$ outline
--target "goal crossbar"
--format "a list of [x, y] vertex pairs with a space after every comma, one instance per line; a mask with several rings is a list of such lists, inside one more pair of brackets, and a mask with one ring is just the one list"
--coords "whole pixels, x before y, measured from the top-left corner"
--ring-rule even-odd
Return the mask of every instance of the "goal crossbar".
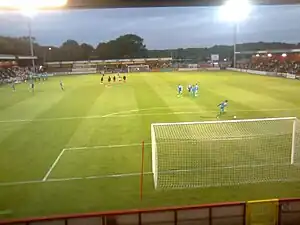
[[188, 122], [183, 122], [165, 123], [154, 123], [151, 125], [156, 126], [165, 125], [163, 126], [172, 125], [185, 125], [202, 124], [210, 124], [227, 123], [233, 123], [246, 122], [250, 122], [267, 121], [285, 120], [295, 120], [298, 118], [296, 117], [279, 117], [275, 118], [266, 118], [252, 119], [248, 119], [230, 120], [224, 120], [210, 121], [206, 121]]
[[150, 66], [146, 64], [142, 64], [144, 65], [128, 65], [127, 70], [128, 68], [128, 73], [133, 72], [143, 72], [148, 71], [150, 70]]

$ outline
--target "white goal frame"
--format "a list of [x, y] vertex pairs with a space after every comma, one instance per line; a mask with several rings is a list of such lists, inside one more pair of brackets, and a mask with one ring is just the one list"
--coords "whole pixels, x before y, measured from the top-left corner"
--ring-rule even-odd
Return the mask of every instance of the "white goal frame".
[[[139, 71], [132, 71], [129, 69], [134, 68], [147, 68], [148, 71], [150, 71], [150, 66], [146, 64], [141, 64], [143, 65], [129, 65], [127, 66], [128, 72], [128, 73], [137, 72], [141, 72]], [[143, 70], [142, 72], [144, 72]]]
[[[296, 132], [298, 135], [300, 128], [298, 124], [297, 131], [296, 129], [297, 121], [300, 122], [297, 118], [298, 117], [280, 117], [278, 118], [270, 118], [250, 119], [228, 120], [207, 121], [197, 122], [186, 122], [164, 123], [152, 123], [151, 126], [151, 134], [152, 156], [152, 169], [154, 184], [155, 189], [159, 188], [158, 187], [158, 178], [159, 180], [158, 173], [158, 151], [157, 147], [156, 138], [155, 127], [158, 126], [164, 126], [183, 125], [204, 124], [211, 124], [232, 123], [253, 122], [265, 121], [269, 121], [288, 120], [293, 121], [293, 124], [291, 128], [292, 138], [291, 146], [290, 163], [291, 165], [295, 164], [295, 157], [296, 151], [295, 147], [296, 143]], [[162, 171], [165, 172], [169, 172], [167, 171]]]

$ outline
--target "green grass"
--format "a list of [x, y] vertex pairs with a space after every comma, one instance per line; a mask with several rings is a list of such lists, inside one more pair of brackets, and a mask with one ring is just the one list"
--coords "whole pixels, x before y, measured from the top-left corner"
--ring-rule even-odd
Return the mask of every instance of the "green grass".
[[[300, 197], [300, 182], [262, 183], [258, 184], [173, 190], [154, 190], [152, 174], [144, 176], [144, 198], [142, 203], [139, 198], [139, 178], [141, 159], [141, 146], [131, 146], [110, 148], [106, 147], [65, 150], [57, 164], [50, 174], [46, 182], [41, 182], [51, 166], [63, 149], [83, 147], [132, 144], [133, 143], [150, 142], [150, 124], [154, 122], [170, 122], [215, 120], [217, 112], [216, 104], [225, 99], [229, 100], [228, 112], [222, 119], [231, 119], [236, 115], [239, 119], [252, 118], [294, 116], [300, 117], [300, 100], [299, 95], [300, 81], [227, 72], [201, 73], [152, 73], [130, 74], [127, 83], [114, 84], [109, 87], [99, 84], [100, 77], [93, 75], [87, 76], [53, 77], [43, 84], [37, 84], [35, 94], [29, 93], [26, 84], [16, 85], [17, 92], [13, 93], [8, 86], [0, 86], [0, 211], [11, 210], [10, 214], [0, 215], [0, 219], [38, 216], [108, 210], [113, 210], [207, 203], [216, 202], [265, 199], [283, 197]], [[176, 88], [179, 83], [185, 85], [196, 82], [200, 83], [200, 97], [192, 98], [187, 95], [181, 98], [176, 97]], [[151, 145], [145, 145], [145, 172], [151, 172]], [[21, 182], [24, 181], [38, 181], [36, 183], [24, 184], [2, 185], [6, 183]], [[65, 82], [66, 91], [62, 92], [59, 86], [60, 78]], [[125, 177], [104, 177], [112, 174], [132, 174]], [[62, 181], [66, 178], [92, 178], [96, 179], [78, 179]], [[284, 151], [279, 153], [285, 155]]]

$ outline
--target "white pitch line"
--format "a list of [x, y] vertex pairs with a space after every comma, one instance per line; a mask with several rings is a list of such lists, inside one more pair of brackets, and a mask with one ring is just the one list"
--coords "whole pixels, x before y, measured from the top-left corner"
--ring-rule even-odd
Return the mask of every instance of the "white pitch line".
[[10, 210], [2, 210], [1, 212], [0, 210], [0, 215], [5, 215], [12, 214], [12, 211]]
[[[143, 144], [141, 143], [133, 143], [131, 144], [112, 145], [108, 145], [92, 146], [76, 147], [72, 147], [62, 149], [65, 151], [78, 150], [92, 149], [109, 148], [120, 148], [125, 147], [140, 146]], [[149, 145], [152, 143], [144, 143], [144, 145]]]
[[146, 111], [161, 109], [180, 108], [194, 108], [196, 107], [191, 107], [175, 106], [171, 106], [169, 107], [153, 107], [141, 109], [137, 109], [122, 111], [112, 113], [103, 115], [95, 115], [80, 117], [61, 117], [47, 118], [29, 119], [25, 119], [7, 120], [0, 120], [0, 123], [9, 123], [28, 122], [42, 122], [47, 121], [66, 120], [85, 119], [90, 119], [105, 118], [115, 116], [113, 115], [123, 114], [135, 112]]
[[94, 116], [78, 117], [63, 117], [49, 118], [33, 119], [14, 120], [1, 120], [0, 123], [10, 123], [27, 122], [42, 122], [51, 121], [68, 120], [85, 119], [91, 119], [104, 118], [104, 117], [100, 115], [96, 115]]
[[[142, 174], [138, 172], [134, 173], [129, 173], [113, 174], [101, 175], [93, 176], [81, 177], [59, 178], [55, 178], [43, 180], [25, 181], [0, 183], [0, 187], [11, 186], [23, 185], [30, 184], [49, 183], [54, 182], [64, 182], [68, 181], [85, 180], [101, 179], [110, 178], [115, 178], [130, 177], [139, 176]], [[224, 169], [243, 168], [248, 168], [268, 166], [291, 166], [291, 164], [287, 163], [289, 164], [271, 164], [249, 165], [231, 166], [223, 167], [207, 168], [203, 168], [191, 170], [172, 170], [159, 172], [162, 174], [170, 174], [180, 172], [190, 172], [203, 170], [205, 171], [220, 170]], [[151, 175], [154, 173], [149, 171], [148, 171], [143, 173], [143, 175]]]
[[55, 167], [58, 162], [62, 156], [65, 150], [63, 149], [58, 156], [54, 162], [51, 166], [50, 168], [44, 177], [42, 181], [45, 182], [51, 173], [52, 171]]
[[[141, 114], [143, 113], [135, 113], [133, 112], [138, 112], [157, 109], [155, 108], [151, 108], [147, 109], [143, 109], [137, 110], [139, 109], [124, 111], [102, 115], [95, 115], [80, 117], [62, 117], [46, 118], [34, 119], [30, 119], [4, 120], [0, 120], [0, 123], [8, 123], [29, 122], [38, 122], [55, 121], [66, 120], [87, 119], [94, 119], [109, 118], [124, 117], [145, 116], [151, 116], [160, 115], [158, 116], [177, 114], [195, 114], [212, 113], [216, 113], [220, 111], [214, 110], [203, 110], [184, 112], [185, 111], [179, 112], [155, 113]], [[300, 111], [300, 108], [287, 108], [285, 109], [273, 109], [243, 110], [239, 110], [231, 111], [232, 113], [245, 112], [262, 112], [283, 111]], [[160, 108], [164, 110], [165, 107]], [[124, 114], [126, 115], [121, 115]]]
[[[126, 173], [122, 174], [117, 174], [101, 175], [95, 176], [79, 177], [61, 178], [54, 178], [48, 179], [44, 181], [42, 180], [28, 181], [12, 182], [0, 183], [0, 187], [11, 186], [23, 185], [30, 184], [48, 183], [55, 182], [64, 182], [68, 181], [85, 180], [99, 179], [112, 178], [125, 177], [140, 176], [141, 174], [139, 173]], [[149, 175], [153, 173], [151, 172], [145, 172], [142, 174], [146, 175]]]
[[[176, 112], [158, 113], [142, 113], [136, 114], [114, 115], [106, 117], [107, 118], [126, 117], [145, 116], [158, 116], [177, 115], [185, 115], [191, 114], [200, 115], [204, 113], [217, 113], [220, 111], [212, 110], [213, 111], [205, 110], [202, 110], [198, 111], [182, 111]], [[231, 113], [246, 112], [261, 112], [280, 111], [300, 111], [300, 108], [296, 108], [298, 109], [275, 109], [269, 110], [265, 109], [261, 110], [242, 110], [230, 111]]]
[[105, 118], [120, 114], [124, 114], [129, 113], [138, 112], [141, 110], [137, 109], [133, 109], [135, 110], [131, 110], [123, 111], [112, 113], [102, 116], [102, 118]]
[[[101, 118], [114, 117], [112, 116], [123, 114], [137, 112], [154, 110], [161, 109], [180, 108], [184, 108], [181, 106], [173, 106], [169, 107], [154, 107], [141, 109], [137, 109], [122, 111], [112, 113], [103, 115], [95, 115], [80, 117], [63, 117], [47, 118], [29, 119], [25, 119], [7, 120], [0, 120], [0, 123], [9, 123], [28, 122], [40, 122], [66, 120], [86, 119], [97, 119]], [[194, 107], [184, 107], [187, 108], [196, 108]]]
[[30, 181], [25, 181], [9, 182], [4, 182], [0, 183], [0, 187], [3, 186], [14, 186], [26, 184], [33, 184], [38, 183], [42, 183], [45, 181], [39, 180], [34, 180]]
[[[124, 117], [128, 117], [145, 116], [159, 116], [176, 115], [184, 115], [193, 114], [198, 115], [203, 114], [203, 110], [202, 112], [176, 112], [160, 113], [150, 113], [134, 114], [120, 115], [108, 116], [111, 118]], [[216, 113], [220, 111], [209, 111], [211, 112], [215, 112]]]

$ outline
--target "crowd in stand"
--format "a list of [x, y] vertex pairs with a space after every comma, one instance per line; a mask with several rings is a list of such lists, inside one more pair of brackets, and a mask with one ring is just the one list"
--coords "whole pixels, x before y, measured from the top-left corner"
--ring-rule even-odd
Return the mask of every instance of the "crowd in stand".
[[92, 68], [96, 68], [96, 71], [100, 73], [100, 72], [109, 73], [125, 73], [129, 72], [128, 67], [133, 66], [138, 66], [149, 65], [148, 69], [152, 70], [153, 69], [172, 68], [172, 62], [170, 61], [148, 61], [147, 63], [143, 62], [137, 63], [139, 62], [131, 63], [114, 63], [100, 64], [96, 65], [92, 63], [90, 64], [76, 64], [72, 63], [68, 64], [48, 64], [46, 68], [46, 72], [51, 73], [67, 72], [71, 72], [75, 68], [83, 68], [81, 69], [87, 68], [85, 69]]
[[281, 56], [267, 56], [263, 57], [259, 56], [254, 56], [249, 62], [245, 63], [246, 62], [237, 63], [237, 67], [243, 69], [248, 69], [255, 70], [272, 72], [285, 73], [296, 74], [300, 74], [300, 58], [299, 58], [294, 55], [293, 57], [286, 56], [279, 55]]
[[16, 67], [8, 68], [0, 68], [0, 84], [7, 83], [16, 82], [20, 82], [26, 80], [31, 72], [30, 73], [30, 68], [26, 67], [20, 67], [14, 66]]
[[137, 65], [135, 66], [142, 65], [148, 65], [150, 70], [153, 69], [171, 68], [172, 66], [172, 62], [170, 61], [150, 61], [146, 63], [128, 64], [120, 64], [102, 65], [98, 65], [97, 68], [98, 71], [103, 71], [108, 73], [113, 72], [128, 72], [128, 66]]
[[[243, 69], [247, 69], [263, 71], [283, 73], [287, 73], [296, 74], [300, 75], [300, 54], [282, 55], [276, 55], [254, 56], [250, 60], [237, 62], [237, 67]], [[4, 83], [19, 82], [26, 80], [32, 73], [32, 68], [26, 67], [13, 66], [9, 68], [0, 68], [0, 84]], [[185, 64], [188, 68], [191, 65], [198, 65], [196, 64], [192, 64], [176, 62], [172, 63], [171, 61], [148, 61], [146, 64], [150, 70], [176, 67], [177, 66], [183, 67]], [[114, 63], [114, 64], [99, 65], [95, 65], [98, 72], [111, 73], [128, 72], [128, 65], [135, 65], [133, 64], [118, 64]], [[48, 65], [45, 72], [62, 72], [66, 71], [70, 72], [72, 70], [73, 64], [59, 64], [52, 67]], [[145, 62], [138, 65], [145, 65]], [[36, 71], [40, 70], [37, 67]]]
[[148, 62], [147, 64], [149, 65], [150, 69], [159, 69], [168, 68], [172, 68], [172, 61], [154, 61], [152, 62]]

